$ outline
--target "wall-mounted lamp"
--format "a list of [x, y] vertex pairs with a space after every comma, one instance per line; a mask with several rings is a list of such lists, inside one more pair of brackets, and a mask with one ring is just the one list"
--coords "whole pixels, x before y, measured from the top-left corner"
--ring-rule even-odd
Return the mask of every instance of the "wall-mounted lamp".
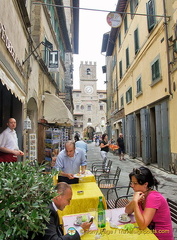
[[28, 116], [27, 117], [24, 121], [24, 129], [26, 130], [30, 130], [31, 128], [31, 121]]

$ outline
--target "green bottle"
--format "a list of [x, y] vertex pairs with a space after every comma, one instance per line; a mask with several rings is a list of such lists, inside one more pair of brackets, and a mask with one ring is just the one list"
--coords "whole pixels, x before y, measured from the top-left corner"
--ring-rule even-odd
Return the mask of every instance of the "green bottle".
[[104, 228], [106, 225], [106, 220], [105, 211], [103, 203], [102, 196], [99, 197], [98, 210], [98, 227], [100, 228]]

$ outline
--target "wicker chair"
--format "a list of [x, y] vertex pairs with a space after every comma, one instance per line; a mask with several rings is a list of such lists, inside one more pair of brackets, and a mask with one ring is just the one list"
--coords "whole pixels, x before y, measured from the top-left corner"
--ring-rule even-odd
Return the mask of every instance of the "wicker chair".
[[107, 199], [107, 206], [110, 210], [111, 209], [117, 208], [124, 207], [131, 201], [128, 199], [134, 195], [129, 193], [130, 189], [130, 185], [127, 186], [117, 186], [116, 188], [116, 192], [117, 190], [126, 189], [126, 191], [125, 195], [121, 195], [120, 197], [117, 197], [117, 199]]
[[177, 224], [177, 203], [168, 198], [167, 197], [167, 201], [170, 209], [171, 218], [173, 222]]
[[98, 185], [100, 189], [108, 190], [107, 191], [107, 198], [108, 200], [108, 196], [110, 192], [111, 191], [115, 191], [116, 196], [118, 197], [118, 195], [116, 189], [118, 183], [121, 170], [118, 166], [115, 173], [113, 173], [101, 174], [98, 178]]

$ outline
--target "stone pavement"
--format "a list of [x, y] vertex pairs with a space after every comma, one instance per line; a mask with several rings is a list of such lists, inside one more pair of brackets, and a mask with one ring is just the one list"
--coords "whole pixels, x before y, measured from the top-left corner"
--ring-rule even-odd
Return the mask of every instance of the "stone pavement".
[[[161, 192], [167, 199], [167, 197], [171, 199], [176, 202], [177, 202], [177, 175], [176, 175], [169, 173], [157, 168], [158, 167], [151, 165], [146, 166], [150, 169], [155, 177], [160, 183], [158, 187], [158, 191]], [[119, 184], [120, 186], [124, 186], [128, 185], [129, 181], [129, 174], [132, 170], [134, 168], [138, 168], [141, 166], [145, 166], [145, 164], [141, 161], [137, 159], [132, 159], [127, 155], [125, 155], [125, 161], [120, 161], [118, 156], [115, 155], [109, 152], [108, 155], [108, 159], [112, 160], [113, 162], [112, 166], [111, 171], [114, 172], [118, 165], [121, 169]], [[92, 163], [101, 160], [100, 152], [100, 148], [95, 146], [95, 142], [91, 142], [93, 143], [88, 144], [88, 148], [87, 159], [88, 167], [86, 168], [90, 169]], [[113, 191], [110, 195], [110, 199], [112, 199], [116, 198], [115, 194]], [[175, 225], [174, 224], [175, 230], [174, 228], [175, 234], [175, 239], [177, 239], [177, 226]], [[119, 196], [123, 195], [126, 193], [124, 192], [120, 192], [119, 190]], [[105, 193], [103, 190], [103, 193], [106, 197]]]

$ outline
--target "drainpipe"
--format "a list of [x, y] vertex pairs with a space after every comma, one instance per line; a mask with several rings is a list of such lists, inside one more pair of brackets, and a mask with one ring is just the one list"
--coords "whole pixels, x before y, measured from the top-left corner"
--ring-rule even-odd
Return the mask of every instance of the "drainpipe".
[[168, 77], [168, 90], [170, 95], [173, 96], [171, 89], [171, 82], [170, 67], [170, 62], [169, 51], [168, 36], [168, 31], [167, 22], [166, 7], [165, 0], [163, 0], [164, 16], [165, 33], [166, 40], [166, 44], [167, 58], [167, 70], [168, 74], [167, 79]]

